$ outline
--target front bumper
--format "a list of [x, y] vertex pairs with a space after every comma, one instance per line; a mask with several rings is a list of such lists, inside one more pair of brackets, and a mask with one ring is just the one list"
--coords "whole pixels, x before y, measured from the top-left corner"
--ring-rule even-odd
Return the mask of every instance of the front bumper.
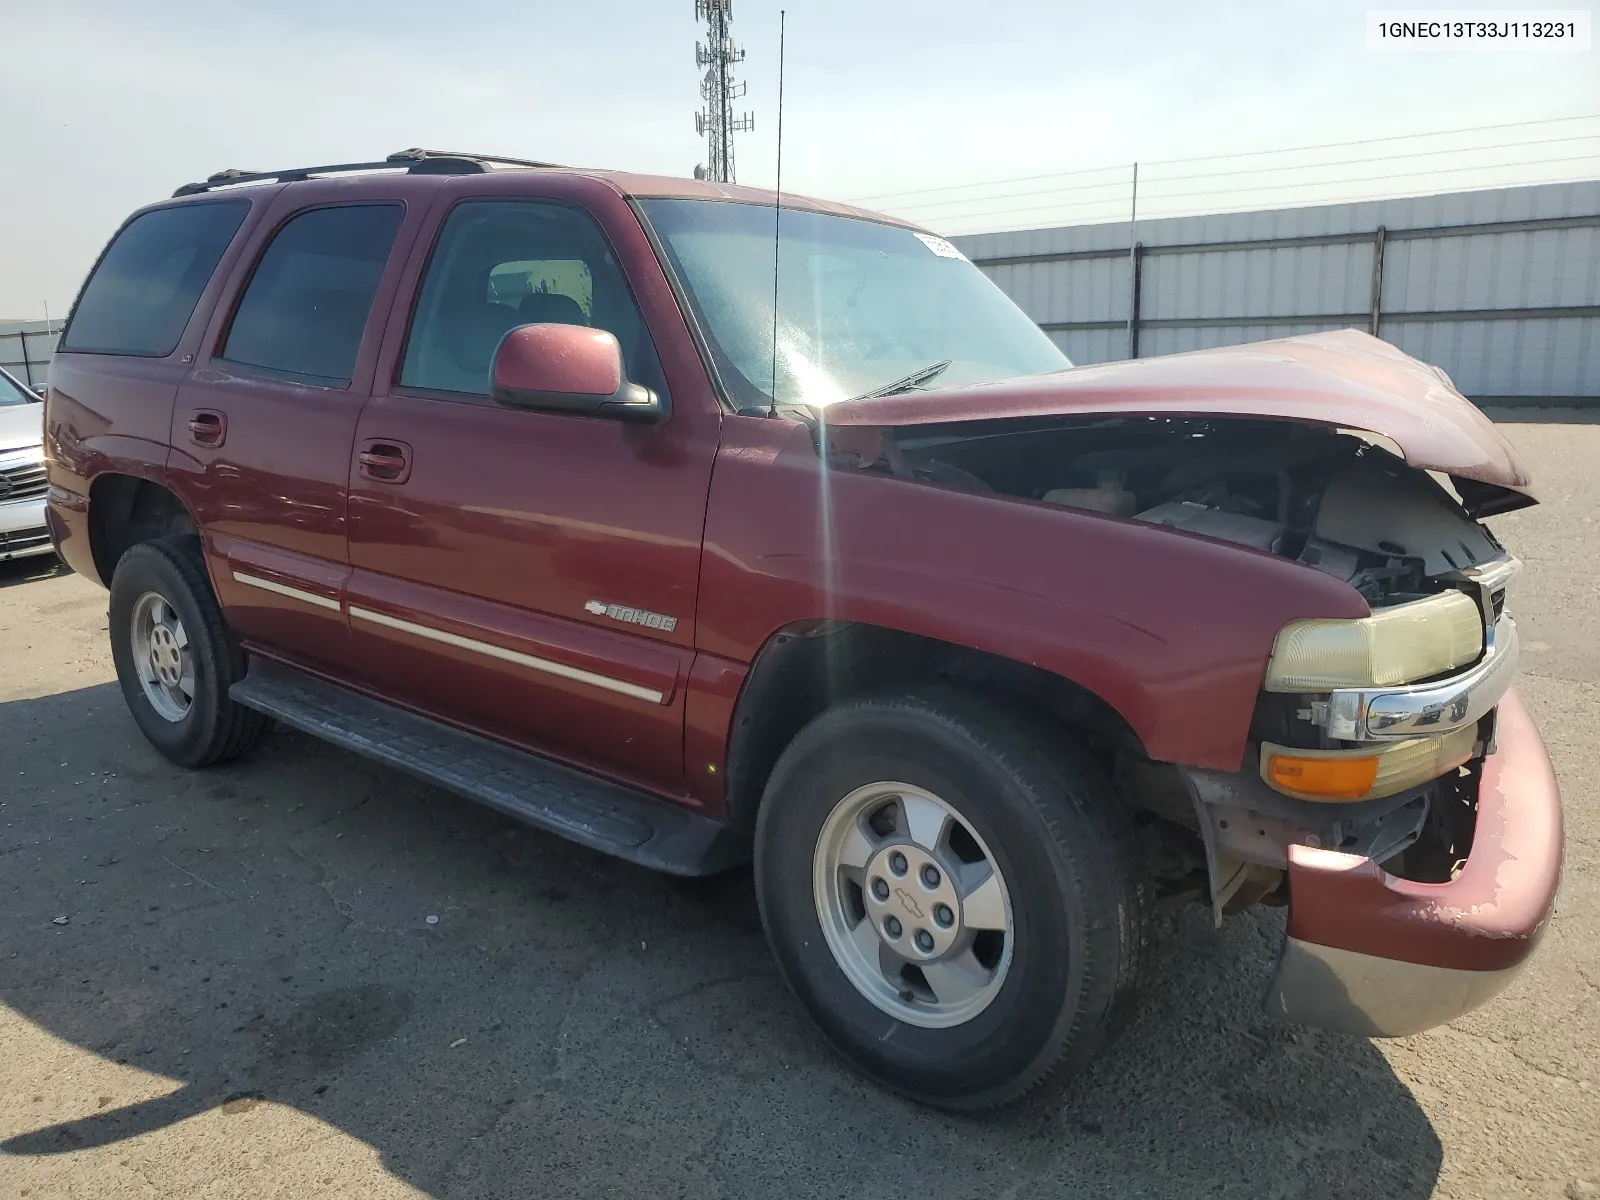
[[15, 450], [0, 451], [0, 562], [29, 555], [51, 553], [53, 548], [46, 524], [45, 509], [45, 470], [40, 446]]
[[1290, 1020], [1369, 1036], [1406, 1036], [1449, 1021], [1490, 999], [1510, 981], [1536, 947], [1552, 910], [1561, 872], [1563, 835], [1559, 790], [1542, 739], [1515, 691], [1507, 691], [1498, 708], [1497, 748], [1482, 764], [1472, 849], [1456, 877], [1447, 883], [1421, 883], [1392, 876], [1365, 858], [1295, 844], [1288, 849], [1289, 934], [1266, 1000], [1269, 1012]]
[[53, 552], [53, 547], [46, 524], [45, 499], [41, 497], [35, 500], [8, 503], [0, 502], [0, 561]]

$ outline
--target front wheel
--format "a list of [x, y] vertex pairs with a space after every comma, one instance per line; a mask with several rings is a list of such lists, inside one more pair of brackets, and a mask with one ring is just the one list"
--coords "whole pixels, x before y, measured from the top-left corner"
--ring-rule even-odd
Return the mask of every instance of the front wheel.
[[836, 1048], [865, 1073], [913, 1099], [945, 1108], [978, 1109], [1012, 1102], [1049, 1080], [1064, 1080], [1090, 1059], [1118, 1002], [1131, 990], [1145, 941], [1148, 889], [1130, 826], [1107, 782], [1086, 757], [1047, 741], [1010, 715], [955, 690], [933, 689], [909, 695], [852, 700], [821, 715], [799, 734], [775, 767], [758, 817], [755, 867], [763, 920], [783, 974]]
[[192, 538], [172, 538], [135, 545], [118, 562], [111, 581], [108, 619], [114, 663], [123, 694], [136, 723], [155, 748], [174, 763], [194, 767], [209, 765], [240, 756], [259, 741], [270, 724], [265, 716], [232, 702], [227, 689], [244, 674], [244, 657], [232, 642]]

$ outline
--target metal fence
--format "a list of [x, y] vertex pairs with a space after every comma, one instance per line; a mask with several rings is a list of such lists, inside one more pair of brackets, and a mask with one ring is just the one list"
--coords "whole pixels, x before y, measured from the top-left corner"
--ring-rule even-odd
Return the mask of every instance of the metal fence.
[[42, 386], [46, 381], [49, 361], [54, 352], [59, 333], [59, 323], [42, 321], [0, 323], [0, 367], [29, 386]]
[[1079, 364], [1160, 354], [1338, 328], [1362, 328], [1449, 372], [1459, 389], [1481, 403], [1600, 404], [1600, 181], [1258, 212], [995, 233], [951, 238]]

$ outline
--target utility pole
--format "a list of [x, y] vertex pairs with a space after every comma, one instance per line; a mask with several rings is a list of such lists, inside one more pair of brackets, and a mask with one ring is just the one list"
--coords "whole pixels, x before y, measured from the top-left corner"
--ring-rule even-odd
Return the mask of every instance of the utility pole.
[[734, 43], [730, 33], [732, 0], [695, 0], [696, 21], [705, 21], [708, 28], [707, 44], [696, 43], [696, 64], [707, 69], [699, 89], [706, 106], [695, 114], [696, 132], [707, 138], [708, 154], [707, 163], [695, 167], [694, 178], [719, 182], [735, 182], [733, 133], [754, 129], [753, 113], [746, 112], [737, 117], [733, 115], [732, 102], [746, 95], [746, 84], [732, 80], [732, 66], [745, 59], [745, 51]]

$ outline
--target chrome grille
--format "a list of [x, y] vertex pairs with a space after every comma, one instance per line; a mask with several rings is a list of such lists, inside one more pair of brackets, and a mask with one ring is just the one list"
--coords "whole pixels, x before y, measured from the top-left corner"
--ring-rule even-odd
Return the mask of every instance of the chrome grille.
[[32, 500], [44, 496], [47, 490], [46, 474], [43, 462], [33, 461], [0, 468], [0, 504]]
[[34, 550], [50, 544], [48, 529], [44, 527], [13, 531], [9, 533], [0, 533], [0, 559]]
[[1477, 589], [1480, 607], [1484, 613], [1486, 630], [1492, 629], [1506, 610], [1509, 592], [1521, 568], [1520, 561], [1508, 555], [1494, 562], [1466, 569], [1462, 573], [1468, 583]]

